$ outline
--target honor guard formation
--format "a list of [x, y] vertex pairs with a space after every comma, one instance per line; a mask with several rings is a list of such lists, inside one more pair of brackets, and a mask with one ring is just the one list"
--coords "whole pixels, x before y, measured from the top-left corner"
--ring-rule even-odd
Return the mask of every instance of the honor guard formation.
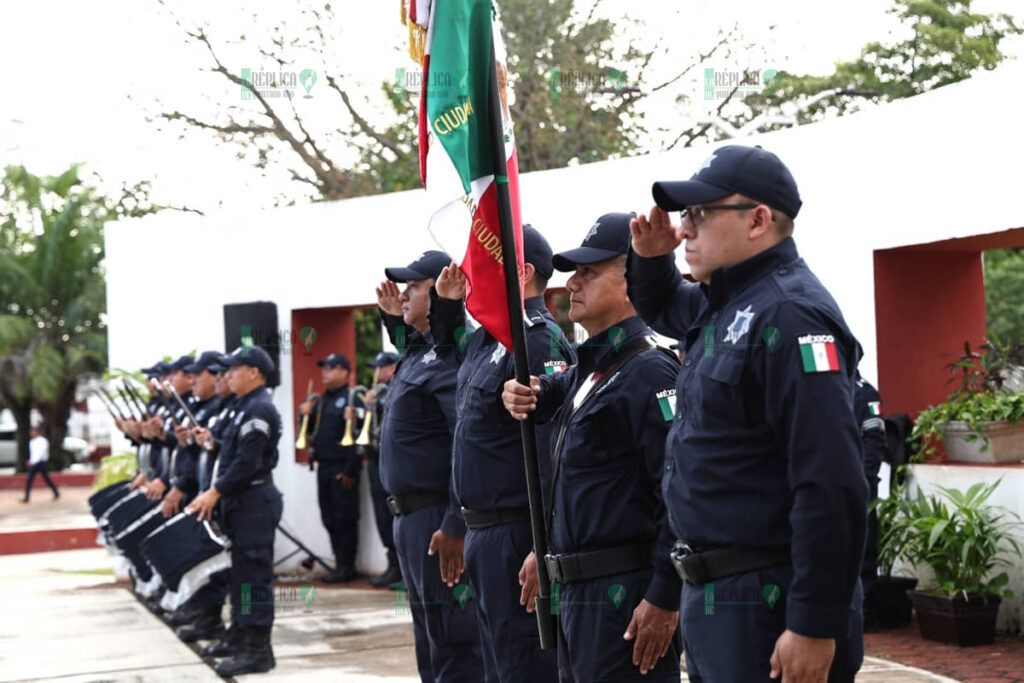
[[[517, 382], [513, 354], [466, 313], [467, 278], [447, 253], [429, 250], [407, 265], [386, 268], [376, 292], [381, 322], [396, 352], [383, 350], [372, 359], [372, 387], [355, 386], [353, 361], [340, 352], [319, 359], [321, 392], [311, 384], [299, 409], [296, 446], [310, 452], [320, 513], [335, 561], [322, 581], [341, 584], [356, 578], [361, 476], [368, 476], [376, 528], [387, 553], [388, 569], [369, 584], [408, 592], [418, 672], [423, 683], [680, 681], [682, 662], [691, 682], [853, 681], [863, 659], [863, 597], [875, 578], [876, 522], [868, 513], [886, 444], [878, 394], [856, 371], [862, 353], [836, 302], [798, 253], [793, 228], [802, 204], [796, 182], [779, 157], [761, 148], [732, 145], [718, 148], [689, 180], [653, 183], [654, 206], [646, 213], [610, 213], [580, 222], [581, 246], [555, 254], [538, 228], [524, 225], [522, 283], [530, 383]], [[89, 502], [107, 543], [129, 562], [135, 592], [187, 642], [199, 641], [225, 677], [274, 669], [274, 541], [284, 502], [273, 480], [283, 423], [270, 393], [277, 369], [263, 348], [247, 345], [228, 353], [210, 351], [145, 368], [146, 392], [128, 381], [104, 398], [138, 457], [135, 478], [95, 493]], [[548, 553], [536, 556], [520, 421], [533, 417]], [[555, 270], [568, 274], [569, 319], [585, 331], [585, 340], [571, 344], [544, 302]], [[536, 619], [556, 616], [555, 647], [542, 648]], [[550, 604], [537, 609], [540, 564], [551, 582]], [[681, 247], [689, 276], [676, 264]]]

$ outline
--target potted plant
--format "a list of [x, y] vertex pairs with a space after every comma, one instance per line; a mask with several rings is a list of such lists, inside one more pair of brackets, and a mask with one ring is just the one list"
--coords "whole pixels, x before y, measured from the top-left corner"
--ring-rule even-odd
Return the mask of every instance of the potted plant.
[[905, 484], [901, 482], [892, 487], [887, 497], [873, 500], [870, 508], [876, 514], [878, 527], [877, 538], [877, 566], [878, 574], [865, 599], [865, 613], [870, 616], [871, 627], [891, 628], [910, 624], [912, 615], [912, 603], [908, 593], [917, 587], [918, 578], [894, 575], [893, 570], [898, 561], [908, 561], [907, 552], [911, 537], [910, 526], [905, 511], [908, 506]]
[[1000, 482], [989, 484], [976, 483], [965, 492], [938, 486], [939, 495], [925, 496], [920, 490], [916, 498], [910, 499], [902, 513], [906, 542], [905, 553], [914, 565], [926, 565], [934, 571], [934, 586], [912, 591], [911, 595], [921, 634], [925, 638], [963, 646], [993, 642], [997, 615], [1001, 599], [1013, 595], [1007, 588], [1008, 578], [1006, 571], [991, 577], [993, 570], [1010, 562], [1003, 556], [1004, 550], [1021, 556], [1020, 548], [1009, 532], [1019, 521], [1013, 513], [1000, 512], [985, 503]]
[[948, 366], [953, 376], [950, 381], [959, 379], [960, 385], [944, 403], [929, 407], [922, 411], [915, 422], [911, 437], [920, 440], [921, 447], [919, 457], [924, 458], [935, 455], [938, 442], [943, 442], [949, 459], [955, 461], [978, 462], [1016, 462], [1024, 459], [1024, 394], [1021, 377], [1024, 360], [1024, 343], [1006, 346], [993, 339], [983, 345], [981, 354], [973, 352], [969, 343], [965, 342], [963, 355]]

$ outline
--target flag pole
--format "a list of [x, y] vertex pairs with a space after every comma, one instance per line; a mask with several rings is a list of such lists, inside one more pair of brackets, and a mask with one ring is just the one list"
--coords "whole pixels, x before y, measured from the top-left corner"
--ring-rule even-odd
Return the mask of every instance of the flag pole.
[[[502, 120], [502, 114], [495, 51], [492, 37], [491, 46], [488, 97], [493, 151], [495, 158], [495, 186], [500, 228], [506, 293], [513, 346], [513, 356], [516, 381], [529, 387], [530, 378], [516, 250]], [[548, 549], [542, 499], [534, 420], [532, 415], [520, 423], [533, 543], [537, 564], [539, 595], [534, 599], [541, 649], [555, 649], [555, 622], [550, 603], [550, 582], [544, 559]]]

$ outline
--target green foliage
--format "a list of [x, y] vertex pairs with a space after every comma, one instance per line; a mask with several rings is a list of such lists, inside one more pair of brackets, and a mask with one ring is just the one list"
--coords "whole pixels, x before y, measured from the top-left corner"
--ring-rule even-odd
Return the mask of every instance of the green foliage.
[[24, 457], [29, 411], [34, 407], [42, 414], [47, 438], [53, 443], [62, 443], [78, 377], [100, 372], [106, 363], [106, 332], [103, 317], [106, 295], [103, 271], [103, 226], [108, 221], [149, 211], [145, 184], [124, 189], [119, 200], [103, 196], [82, 178], [80, 167], [75, 164], [57, 176], [35, 176], [23, 166], [7, 166], [0, 179], [0, 311], [0, 402], [13, 410], [19, 427], [19, 449]]
[[[899, 18], [901, 31], [886, 42], [874, 41], [865, 46], [857, 59], [837, 63], [834, 73], [826, 76], [797, 75], [781, 71], [775, 88], [746, 99], [753, 108], [778, 108], [783, 104], [828, 90], [851, 88], [875, 93], [874, 101], [889, 101], [911, 96], [966, 79], [980, 69], [991, 70], [1006, 58], [999, 46], [1005, 38], [1020, 34], [1024, 29], [1008, 14], [982, 14], [971, 11], [972, 0], [897, 0], [889, 12]], [[798, 115], [801, 123], [819, 120], [831, 113], [845, 113], [852, 100], [839, 97], [820, 101]]]
[[908, 507], [906, 485], [900, 484], [892, 489], [887, 498], [875, 498], [869, 506], [876, 514], [878, 525], [877, 565], [880, 576], [891, 577], [896, 562], [909, 560], [907, 553], [909, 541], [907, 518], [904, 513]]
[[916, 418], [910, 439], [921, 443], [915, 461], [935, 455], [938, 443], [944, 439], [944, 426], [951, 421], [963, 421], [971, 432], [964, 438], [969, 441], [984, 439], [982, 451], [988, 447], [984, 423], [1005, 421], [1015, 423], [1024, 420], [1024, 392], [1010, 391], [1004, 385], [1013, 370], [1024, 362], [1024, 342], [1011, 346], [1003, 345], [994, 338], [982, 346], [983, 354], [974, 353], [966, 341], [963, 356], [947, 365], [951, 373], [950, 381], [958, 381], [959, 385], [946, 402], [926, 408]]
[[1024, 342], [1024, 248], [987, 251], [984, 255], [987, 328], [990, 334], [996, 337], [1017, 343]]
[[1008, 577], [1005, 572], [989, 577], [993, 570], [1009, 564], [1006, 552], [1021, 557], [1021, 549], [1012, 536], [1013, 529], [1021, 520], [1012, 513], [999, 512], [985, 503], [1002, 480], [990, 484], [976, 483], [965, 492], [938, 486], [939, 495], [926, 496], [920, 490], [915, 498], [901, 498], [894, 525], [890, 526], [887, 542], [900, 544], [903, 554], [915, 565], [927, 565], [934, 571], [937, 590], [953, 598], [957, 593], [979, 595], [985, 600], [998, 597], [1011, 597], [1012, 593], [1007, 587]]
[[382, 340], [379, 314], [376, 307], [357, 310], [354, 314], [356, 333], [356, 354], [355, 363], [358, 370], [357, 383], [369, 388], [373, 388], [373, 370], [370, 366], [370, 362], [378, 352], [382, 350]]

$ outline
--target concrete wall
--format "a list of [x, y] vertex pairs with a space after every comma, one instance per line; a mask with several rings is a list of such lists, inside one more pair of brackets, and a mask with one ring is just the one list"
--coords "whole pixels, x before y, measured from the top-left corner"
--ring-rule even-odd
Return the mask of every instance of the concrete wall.
[[[1024, 204], [1007, 199], [1019, 195], [1019, 173], [1009, 162], [1024, 157], [1024, 135], [1017, 119], [1024, 66], [1012, 64], [968, 81], [856, 115], [743, 140], [775, 151], [792, 168], [805, 202], [797, 221], [796, 239], [802, 254], [836, 298], [865, 351], [862, 374], [877, 381], [876, 299], [874, 251], [1024, 227]], [[165, 354], [177, 355], [190, 349], [223, 348], [223, 304], [264, 300], [277, 302], [279, 321], [293, 321], [293, 310], [374, 304], [373, 286], [382, 279], [384, 266], [405, 264], [424, 250], [435, 246], [424, 229], [432, 212], [454, 197], [434, 197], [419, 190], [273, 210], [237, 210], [200, 217], [169, 212], [108, 225], [106, 236], [110, 365], [138, 369]], [[543, 231], [556, 251], [577, 246], [597, 216], [610, 211], [647, 211], [652, 203], [650, 187], [654, 180], [688, 178], [714, 148], [695, 148], [528, 174], [521, 177], [522, 217]], [[275, 398], [284, 422], [281, 461], [274, 478], [285, 493], [285, 522], [320, 551], [327, 552], [326, 536], [319, 524], [313, 475], [291, 454], [295, 422], [292, 362], [282, 362], [282, 384]], [[371, 515], [365, 508], [361, 526], [360, 570], [380, 567]], [[217, 268], [201, 273], [192, 266], [198, 252], [217, 255]], [[189, 267], [171, 272], [167, 262], [186, 262], [173, 256], [175, 250], [187, 251]], [[184, 311], [189, 315], [190, 325], [172, 325]], [[564, 285], [564, 277], [557, 275], [552, 285]]]

